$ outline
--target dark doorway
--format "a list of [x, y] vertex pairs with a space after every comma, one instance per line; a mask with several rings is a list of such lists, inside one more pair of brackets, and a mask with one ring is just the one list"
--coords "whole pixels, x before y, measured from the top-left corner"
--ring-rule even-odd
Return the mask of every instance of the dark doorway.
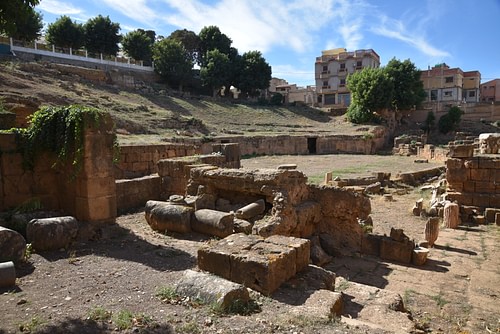
[[316, 154], [317, 150], [316, 149], [317, 138], [307, 138], [307, 142], [308, 150], [309, 154]]

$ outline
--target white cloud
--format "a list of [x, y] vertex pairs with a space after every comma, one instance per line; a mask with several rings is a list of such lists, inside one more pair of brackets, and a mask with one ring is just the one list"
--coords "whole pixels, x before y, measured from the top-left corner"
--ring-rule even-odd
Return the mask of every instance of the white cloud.
[[110, 7], [120, 12], [124, 15], [136, 21], [151, 27], [153, 26], [157, 18], [157, 13], [151, 8], [147, 4], [147, 0], [101, 0]]
[[372, 31], [376, 34], [401, 41], [413, 47], [422, 53], [429, 56], [437, 58], [450, 57], [450, 54], [446, 51], [441, 50], [433, 46], [424, 38], [425, 34], [425, 31], [420, 30], [413, 32], [409, 32], [402, 21], [391, 19], [383, 15], [380, 24], [372, 28]]
[[84, 11], [82, 9], [74, 6], [72, 4], [57, 0], [42, 0], [37, 7], [42, 10], [53, 14], [60, 15], [73, 15], [80, 14]]

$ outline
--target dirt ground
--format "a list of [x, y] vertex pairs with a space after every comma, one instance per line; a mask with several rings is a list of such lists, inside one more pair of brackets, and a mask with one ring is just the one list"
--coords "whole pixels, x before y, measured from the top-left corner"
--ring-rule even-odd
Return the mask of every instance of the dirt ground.
[[[386, 333], [383, 329], [390, 326], [390, 319], [379, 319], [376, 327], [347, 324], [338, 320], [298, 315], [292, 311], [298, 306], [291, 299], [290, 294], [307, 292], [291, 290], [287, 283], [270, 297], [255, 295], [256, 303], [254, 311], [247, 315], [221, 314], [211, 305], [202, 305], [189, 300], [165, 295], [186, 269], [197, 269], [196, 250], [210, 239], [200, 235], [164, 235], [152, 231], [146, 223], [143, 211], [118, 217], [116, 224], [106, 226], [92, 241], [76, 243], [71, 249], [31, 255], [28, 263], [19, 267], [16, 288], [0, 291], [0, 333], [105, 333], [114, 331], [135, 333]], [[442, 229], [434, 248], [430, 249], [429, 259], [425, 266], [418, 267], [388, 262], [369, 256], [351, 254], [337, 257], [325, 267], [342, 277], [343, 286], [336, 286], [340, 292], [349, 284], [360, 283], [400, 294], [405, 302], [409, 317], [416, 325], [416, 333], [500, 333], [500, 257], [496, 256], [500, 249], [500, 227], [489, 225], [477, 226], [462, 226], [455, 230]], [[326, 171], [338, 169], [349, 175], [369, 173], [373, 169], [394, 172], [429, 167], [413, 163], [412, 159], [387, 156], [344, 156], [265, 157], [243, 160], [243, 165], [250, 168], [273, 167], [283, 163], [295, 163], [309, 176], [320, 175]], [[388, 202], [380, 195], [371, 198], [374, 233], [388, 234], [391, 227], [402, 228], [411, 239], [423, 240], [425, 219], [411, 215], [411, 208], [416, 200], [422, 196], [427, 199], [429, 195], [416, 189], [408, 189], [394, 196], [394, 201]], [[362, 313], [363, 303], [350, 294], [348, 287], [344, 292], [347, 305], [344, 317], [367, 322], [375, 321]], [[368, 172], [359, 167], [371, 165]]]

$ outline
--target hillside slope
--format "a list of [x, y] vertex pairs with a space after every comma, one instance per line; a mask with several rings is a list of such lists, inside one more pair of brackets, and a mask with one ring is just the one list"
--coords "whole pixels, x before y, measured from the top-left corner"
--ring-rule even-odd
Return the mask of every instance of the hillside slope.
[[109, 111], [114, 119], [120, 143], [152, 143], [168, 140], [173, 137], [194, 136], [267, 135], [285, 134], [300, 135], [313, 133], [318, 134], [348, 134], [369, 131], [373, 126], [357, 126], [345, 121], [342, 116], [332, 116], [320, 110], [303, 106], [291, 107], [267, 107], [225, 99], [218, 100], [207, 97], [181, 96], [178, 92], [172, 91], [161, 85], [142, 87], [138, 89], [121, 87], [106, 82], [106, 75], [102, 71], [50, 64], [10, 62], [0, 63], [0, 95], [6, 107], [17, 113], [17, 123], [26, 124], [25, 117], [43, 105], [57, 105], [80, 104], [97, 107]]

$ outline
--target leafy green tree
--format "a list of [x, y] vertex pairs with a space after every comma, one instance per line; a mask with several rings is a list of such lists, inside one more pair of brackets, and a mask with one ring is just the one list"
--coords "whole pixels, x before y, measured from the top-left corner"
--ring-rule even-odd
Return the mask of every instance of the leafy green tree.
[[200, 39], [198, 35], [192, 31], [184, 29], [182, 30], [176, 30], [170, 34], [167, 38], [172, 39], [181, 43], [190, 56], [193, 62], [198, 62], [198, 59], [200, 51]]
[[456, 129], [460, 123], [462, 114], [462, 110], [456, 106], [454, 106], [449, 109], [447, 114], [444, 115], [439, 119], [438, 124], [438, 128], [441, 133], [445, 134]]
[[65, 48], [69, 48], [78, 49], [82, 47], [84, 43], [84, 29], [82, 24], [79, 24], [71, 20], [71, 18], [67, 16], [60, 16], [55, 22], [48, 25], [46, 36], [46, 40], [52, 45], [59, 46]]
[[422, 126], [422, 130], [423, 130], [428, 134], [432, 131], [435, 125], [435, 119], [436, 119], [435, 115], [433, 111], [429, 111], [427, 115], [425, 122], [424, 120], [424, 125]]
[[193, 62], [188, 52], [184, 48], [181, 43], [170, 39], [163, 39], [155, 44], [153, 50], [153, 58], [155, 65], [155, 71], [168, 83], [172, 86], [178, 85], [181, 91], [184, 84], [186, 84], [192, 77]]
[[385, 70], [392, 79], [394, 87], [394, 92], [392, 106], [395, 110], [409, 110], [415, 107], [419, 107], [424, 100], [426, 95], [422, 82], [420, 79], [420, 72], [410, 60], [408, 59], [402, 62], [394, 58], [389, 61], [390, 62], [386, 65]]
[[208, 86], [212, 88], [212, 92], [214, 97], [216, 96], [218, 91], [226, 84], [227, 84], [230, 73], [230, 61], [228, 55], [223, 53], [217, 49], [215, 49], [207, 52], [206, 61], [206, 66], [202, 67], [200, 71], [201, 79], [204, 86]]
[[202, 67], [206, 66], [209, 60], [208, 52], [214, 50], [218, 50], [221, 54], [229, 55], [231, 51], [231, 47], [232, 41], [229, 37], [221, 32], [217, 26], [210, 26], [202, 28], [199, 34], [200, 44], [199, 65]]
[[39, 0], [4, 0], [0, 2], [0, 32], [10, 36], [14, 35], [16, 31], [16, 26], [21, 22], [27, 22], [27, 17], [31, 15], [33, 9], [39, 2]]
[[154, 44], [154, 40], [143, 30], [135, 30], [126, 34], [122, 39], [122, 45], [123, 49], [128, 56], [138, 60], [149, 62], [151, 61], [153, 44]]
[[84, 25], [85, 35], [85, 46], [89, 52], [98, 54], [101, 53], [105, 55], [116, 55], [119, 49], [118, 43], [120, 42], [120, 34], [119, 36], [120, 27], [119, 23], [115, 23], [110, 20], [109, 16], [105, 17], [98, 15], [97, 17], [89, 19]]
[[238, 88], [244, 93], [246, 93], [250, 96], [257, 96], [260, 89], [264, 89], [268, 88], [272, 75], [272, 70], [270, 66], [259, 51], [251, 51], [243, 54], [241, 58], [241, 64]]
[[351, 122], [358, 123], [362, 123], [373, 120], [373, 113], [380, 110], [390, 107], [394, 93], [394, 85], [392, 80], [383, 68], [364, 68], [363, 70], [354, 73], [348, 76], [347, 80], [347, 84], [352, 96], [352, 102], [349, 107], [347, 113], [347, 117]]
[[15, 30], [11, 35], [14, 39], [26, 41], [30, 42], [35, 40], [41, 35], [41, 31], [43, 27], [43, 17], [41, 13], [36, 11], [32, 8], [28, 7], [26, 14], [17, 21], [15, 25]]

